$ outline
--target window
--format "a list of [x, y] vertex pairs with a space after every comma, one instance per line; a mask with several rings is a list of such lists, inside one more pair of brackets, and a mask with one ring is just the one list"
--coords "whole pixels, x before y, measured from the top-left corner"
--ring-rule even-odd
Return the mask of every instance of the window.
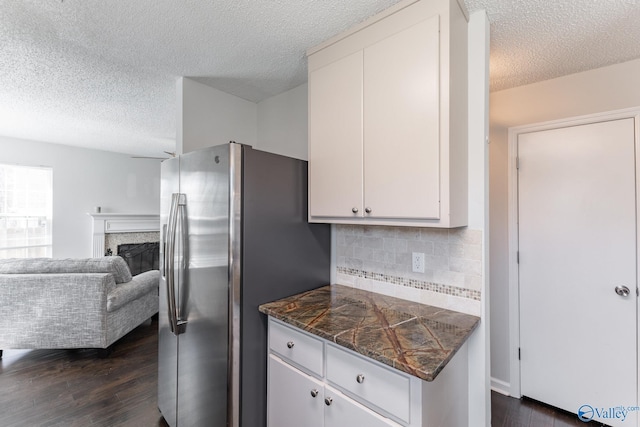
[[0, 164], [0, 259], [13, 257], [17, 258], [52, 257], [52, 167], [34, 167]]

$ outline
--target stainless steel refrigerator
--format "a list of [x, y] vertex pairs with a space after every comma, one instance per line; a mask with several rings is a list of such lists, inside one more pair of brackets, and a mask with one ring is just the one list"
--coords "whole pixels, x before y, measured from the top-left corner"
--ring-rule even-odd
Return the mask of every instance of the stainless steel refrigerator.
[[330, 230], [328, 225], [307, 223], [307, 164], [303, 161], [255, 150], [242, 144], [231, 143], [189, 153], [163, 162], [161, 168], [161, 266], [159, 324], [159, 365], [158, 406], [165, 420], [173, 427], [260, 427], [266, 425], [266, 393], [267, 327], [266, 317], [258, 312], [258, 306], [263, 303], [328, 284], [330, 271]]

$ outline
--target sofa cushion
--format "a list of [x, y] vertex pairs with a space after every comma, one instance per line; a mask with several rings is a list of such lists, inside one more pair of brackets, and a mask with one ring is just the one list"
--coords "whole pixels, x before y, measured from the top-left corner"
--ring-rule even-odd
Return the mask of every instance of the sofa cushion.
[[112, 312], [128, 304], [132, 301], [150, 292], [158, 294], [159, 281], [160, 275], [159, 270], [152, 270], [136, 275], [131, 282], [118, 286], [107, 295], [107, 311]]
[[99, 258], [70, 259], [34, 258], [19, 259], [17, 258], [0, 260], [0, 274], [47, 274], [70, 273], [111, 273], [114, 277], [116, 284], [125, 283], [133, 280], [128, 266], [122, 257], [118, 256], [110, 256]]

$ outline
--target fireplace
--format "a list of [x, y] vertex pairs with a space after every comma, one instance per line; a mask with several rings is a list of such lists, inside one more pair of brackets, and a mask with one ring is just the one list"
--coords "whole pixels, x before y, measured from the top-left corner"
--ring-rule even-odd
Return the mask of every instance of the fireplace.
[[158, 268], [159, 244], [159, 215], [135, 214], [125, 214], [89, 213], [93, 220], [93, 240], [92, 244], [93, 252], [92, 257], [101, 257], [107, 255], [121, 255], [129, 265], [132, 275]]
[[135, 243], [118, 245], [117, 251], [117, 255], [122, 257], [127, 263], [132, 275], [136, 275], [151, 270], [159, 270], [159, 242], [146, 242], [144, 243]]

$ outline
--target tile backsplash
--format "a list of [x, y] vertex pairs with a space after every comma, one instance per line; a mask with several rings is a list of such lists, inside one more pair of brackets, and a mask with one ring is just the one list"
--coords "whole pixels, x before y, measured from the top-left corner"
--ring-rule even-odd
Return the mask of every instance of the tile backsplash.
[[[480, 316], [480, 302], [483, 276], [482, 239], [483, 231], [464, 228], [452, 229], [343, 225], [335, 225], [337, 283], [355, 287]], [[412, 272], [412, 256], [414, 252], [425, 254], [424, 273]]]

